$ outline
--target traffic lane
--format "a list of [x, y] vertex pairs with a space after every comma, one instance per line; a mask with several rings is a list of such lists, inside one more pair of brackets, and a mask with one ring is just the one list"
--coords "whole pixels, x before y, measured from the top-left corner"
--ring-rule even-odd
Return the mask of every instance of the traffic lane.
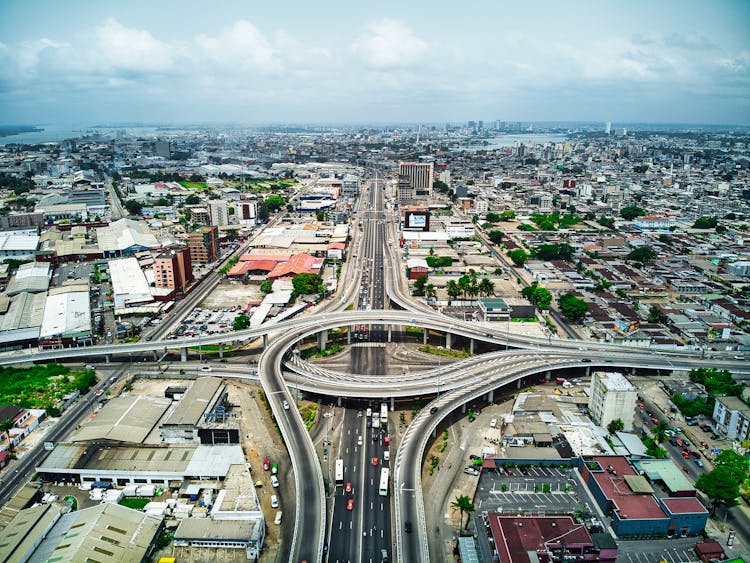
[[[364, 539], [363, 560], [376, 560], [380, 557], [381, 549], [386, 548], [390, 552], [390, 545], [385, 543], [390, 538], [386, 538], [385, 530], [390, 528], [388, 496], [380, 496], [379, 491], [380, 476], [382, 467], [382, 456], [380, 452], [380, 445], [383, 433], [382, 428], [370, 428], [367, 437], [367, 465], [366, 469], [367, 477], [365, 507], [365, 521], [363, 525], [363, 535]], [[373, 459], [377, 459], [377, 465], [373, 464]]]
[[[352, 556], [354, 546], [353, 538], [356, 536], [354, 528], [355, 521], [354, 512], [348, 510], [348, 500], [353, 499], [356, 506], [356, 496], [360, 488], [357, 482], [358, 473], [356, 463], [352, 463], [353, 455], [356, 448], [356, 432], [352, 432], [353, 428], [350, 409], [343, 409], [343, 416], [342, 429], [338, 451], [338, 458], [342, 459], [344, 467], [343, 484], [334, 484], [334, 489], [332, 513], [332, 522], [329, 540], [329, 561], [353, 561], [357, 558]], [[353, 484], [353, 491], [349, 495], [345, 491], [345, 484], [348, 482]]]

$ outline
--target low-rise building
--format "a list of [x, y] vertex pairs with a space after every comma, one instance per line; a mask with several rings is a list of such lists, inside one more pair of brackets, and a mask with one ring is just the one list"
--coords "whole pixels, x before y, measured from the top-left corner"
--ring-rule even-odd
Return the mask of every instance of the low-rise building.
[[605, 427], [611, 422], [618, 419], [622, 420], [626, 431], [632, 430], [637, 396], [637, 390], [621, 373], [593, 372], [590, 392], [589, 409], [593, 420], [600, 426]]
[[741, 399], [737, 397], [718, 397], [716, 400], [712, 418], [719, 433], [728, 439], [733, 440], [742, 441], [750, 439], [750, 407]]

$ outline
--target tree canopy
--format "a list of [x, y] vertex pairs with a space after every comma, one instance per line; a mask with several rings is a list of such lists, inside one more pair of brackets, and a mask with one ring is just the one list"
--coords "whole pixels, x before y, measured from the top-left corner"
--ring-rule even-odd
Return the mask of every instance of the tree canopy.
[[549, 290], [545, 287], [539, 286], [537, 282], [535, 282], [530, 285], [522, 289], [521, 294], [527, 299], [540, 309], [547, 309], [551, 303], [552, 299], [552, 296]]
[[702, 216], [698, 218], [694, 221], [693, 228], [700, 229], [709, 229], [717, 227], [718, 221], [716, 217], [708, 217]]
[[247, 329], [250, 325], [250, 319], [246, 314], [241, 314], [236, 316], [233, 324], [233, 328], [235, 331]]
[[625, 219], [631, 221], [637, 217], [645, 215], [645, 211], [643, 208], [633, 205], [629, 206], [623, 207], [620, 211], [621, 216]]
[[646, 246], [642, 246], [632, 250], [626, 257], [628, 260], [632, 260], [636, 262], [645, 263], [650, 261], [654, 259], [657, 255], [655, 251], [650, 248]]
[[557, 260], [570, 261], [573, 255], [574, 251], [573, 247], [565, 243], [559, 244], [544, 244], [535, 248], [534, 253], [536, 258], [546, 261], [549, 260]]
[[324, 284], [321, 276], [317, 274], [305, 273], [301, 273], [296, 275], [292, 278], [292, 282], [295, 293], [299, 295], [310, 294], [321, 294], [324, 290]]
[[496, 244], [500, 244], [505, 235], [505, 233], [499, 230], [492, 230], [488, 232], [488, 237], [492, 243]]
[[[466, 528], [468, 527], [469, 517], [475, 510], [474, 504], [471, 501], [471, 497], [464, 495], [462, 495], [455, 498], [451, 503], [451, 507], [455, 509], [459, 509], [461, 516], [462, 527]], [[463, 526], [463, 514], [466, 513], [467, 515], [466, 525]]]
[[143, 207], [142, 203], [136, 200], [127, 200], [124, 205], [125, 209], [132, 215], [140, 215], [142, 211]]
[[524, 264], [528, 258], [528, 254], [524, 250], [519, 248], [520, 249], [515, 249], [508, 252], [508, 255], [511, 259], [515, 265], [519, 267], [524, 265]]
[[561, 313], [572, 322], [580, 322], [585, 318], [589, 310], [589, 304], [583, 299], [577, 297], [570, 293], [559, 296], [558, 303]]

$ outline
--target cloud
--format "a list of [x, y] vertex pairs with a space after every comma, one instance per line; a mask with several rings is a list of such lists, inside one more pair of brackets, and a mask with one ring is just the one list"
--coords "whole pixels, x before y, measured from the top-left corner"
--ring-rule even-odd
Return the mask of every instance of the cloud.
[[403, 22], [386, 19], [369, 24], [366, 28], [366, 36], [354, 45], [354, 50], [369, 67], [377, 69], [388, 69], [409, 67], [418, 64], [427, 50], [427, 43], [416, 36], [412, 32]]
[[259, 30], [256, 26], [245, 20], [240, 20], [213, 37], [205, 35], [198, 36], [194, 44], [197, 56], [206, 60], [212, 64], [225, 69], [234, 69], [245, 70], [252, 69], [270, 72], [279, 71], [281, 67], [279, 52]]
[[154, 37], [149, 31], [126, 27], [113, 19], [109, 19], [96, 28], [94, 50], [88, 53], [94, 62], [94, 67], [105, 70], [145, 73], [166, 71], [172, 68], [177, 54], [175, 47]]

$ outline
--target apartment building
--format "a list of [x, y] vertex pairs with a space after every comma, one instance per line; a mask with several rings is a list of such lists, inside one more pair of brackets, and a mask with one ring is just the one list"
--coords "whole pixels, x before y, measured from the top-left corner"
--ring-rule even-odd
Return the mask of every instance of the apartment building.
[[190, 253], [192, 263], [205, 264], [212, 262], [218, 257], [219, 252], [218, 229], [215, 225], [211, 227], [204, 227], [195, 232], [188, 233], [188, 244]]
[[632, 430], [637, 396], [637, 390], [622, 374], [614, 372], [594, 372], [592, 378], [589, 406], [592, 419], [600, 426], [605, 427], [612, 421], [618, 419], [623, 420], [625, 431]]
[[431, 194], [434, 178], [434, 163], [399, 162], [399, 167], [398, 171], [399, 177], [406, 176], [409, 180], [410, 187], [412, 188], [414, 197], [427, 197]]
[[181, 248], [183, 249], [171, 250], [162, 254], [155, 259], [154, 267], [155, 277], [155, 286], [158, 288], [163, 288], [175, 290], [184, 290], [193, 280], [191, 253], [189, 248]]
[[717, 397], [712, 418], [715, 424], [716, 429], [727, 439], [741, 441], [750, 440], [750, 407], [741, 399], [737, 397]]

